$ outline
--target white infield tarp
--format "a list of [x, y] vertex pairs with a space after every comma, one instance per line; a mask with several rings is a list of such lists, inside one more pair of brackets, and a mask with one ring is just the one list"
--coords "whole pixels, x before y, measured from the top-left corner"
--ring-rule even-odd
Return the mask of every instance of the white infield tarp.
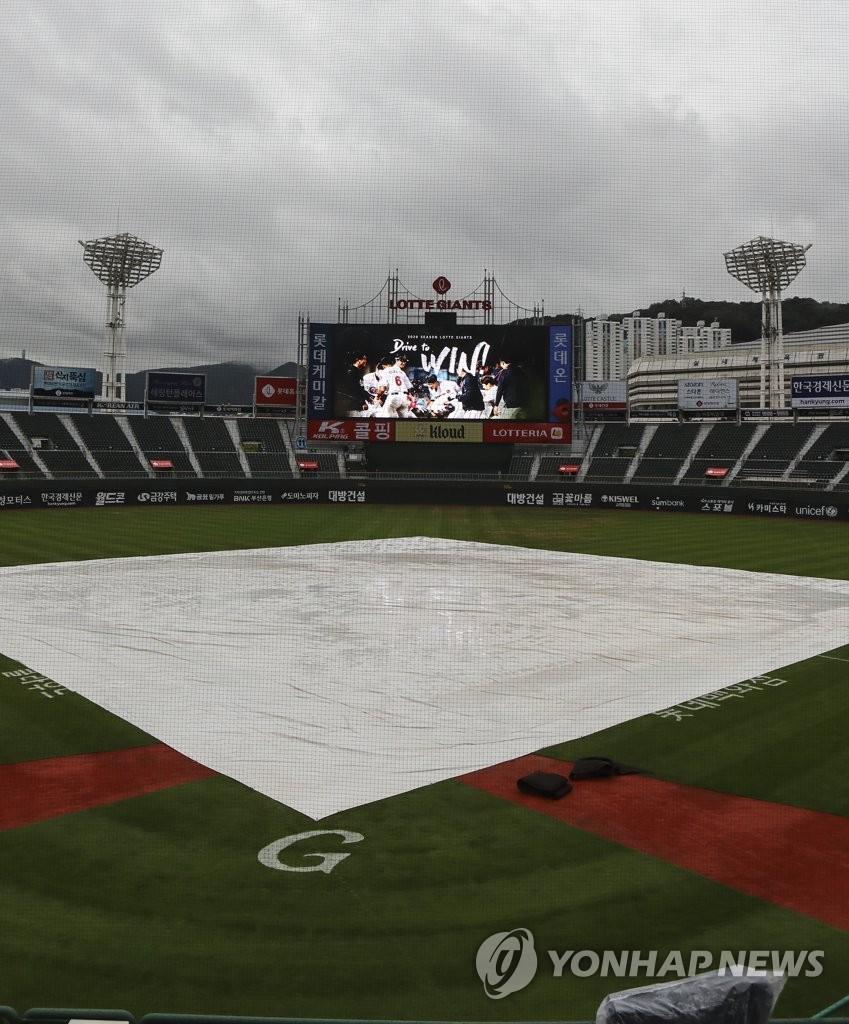
[[849, 641], [849, 582], [583, 555], [423, 537], [262, 549], [50, 564], [0, 569], [0, 610], [3, 653], [65, 685], [210, 768], [317, 819], [593, 732], [823, 652]]

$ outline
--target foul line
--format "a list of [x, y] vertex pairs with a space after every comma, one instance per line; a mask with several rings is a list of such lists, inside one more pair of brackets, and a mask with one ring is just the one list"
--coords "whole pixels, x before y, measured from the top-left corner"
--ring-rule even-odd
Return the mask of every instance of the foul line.
[[572, 764], [532, 754], [460, 777], [460, 782], [614, 842], [701, 875], [729, 887], [849, 932], [849, 818], [635, 775], [576, 782], [571, 793], [558, 801], [519, 793], [515, 782], [522, 776], [538, 770], [568, 775]]

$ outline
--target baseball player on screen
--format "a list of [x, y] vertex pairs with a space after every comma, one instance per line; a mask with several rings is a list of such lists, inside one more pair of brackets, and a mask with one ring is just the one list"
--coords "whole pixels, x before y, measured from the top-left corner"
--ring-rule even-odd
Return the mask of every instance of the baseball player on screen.
[[384, 372], [382, 378], [382, 386], [384, 398], [383, 405], [375, 414], [376, 418], [416, 418], [410, 403], [409, 393], [412, 388], [412, 384], [406, 372], [408, 362], [404, 356], [399, 354], [391, 365]]

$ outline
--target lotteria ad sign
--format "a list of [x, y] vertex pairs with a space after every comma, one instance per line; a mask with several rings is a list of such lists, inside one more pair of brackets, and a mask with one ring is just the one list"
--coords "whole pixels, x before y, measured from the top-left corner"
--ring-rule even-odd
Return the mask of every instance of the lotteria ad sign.
[[254, 399], [256, 407], [296, 407], [297, 381], [295, 377], [256, 376], [255, 381], [255, 394]]
[[572, 409], [572, 325], [527, 325], [471, 326], [311, 324], [307, 385], [308, 438], [327, 441], [450, 441], [506, 443], [568, 443], [571, 439]]

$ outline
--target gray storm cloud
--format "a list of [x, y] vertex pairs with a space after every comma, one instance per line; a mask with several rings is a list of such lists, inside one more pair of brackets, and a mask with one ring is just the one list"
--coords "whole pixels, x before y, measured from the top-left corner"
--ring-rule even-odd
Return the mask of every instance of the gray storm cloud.
[[77, 241], [127, 230], [165, 249], [162, 268], [127, 299], [129, 367], [239, 359], [267, 369], [294, 357], [298, 313], [334, 318], [338, 296], [355, 304], [374, 295], [390, 270], [421, 295], [438, 273], [448, 275], [458, 295], [472, 290], [488, 268], [511, 298], [528, 307], [543, 297], [547, 312], [620, 313], [680, 293], [739, 302], [752, 297], [725, 273], [722, 252], [762, 232], [815, 246], [793, 293], [844, 302], [849, 90], [845, 69], [849, 6], [828, 2], [766, 4], [718, 2], [708, 8], [663, 0], [562, 2], [293, 0], [126, 3], [8, 0], [0, 33], [0, 74], [3, 86], [0, 211], [0, 358], [21, 353], [49, 362], [99, 363], [106, 294], [82, 262]]

